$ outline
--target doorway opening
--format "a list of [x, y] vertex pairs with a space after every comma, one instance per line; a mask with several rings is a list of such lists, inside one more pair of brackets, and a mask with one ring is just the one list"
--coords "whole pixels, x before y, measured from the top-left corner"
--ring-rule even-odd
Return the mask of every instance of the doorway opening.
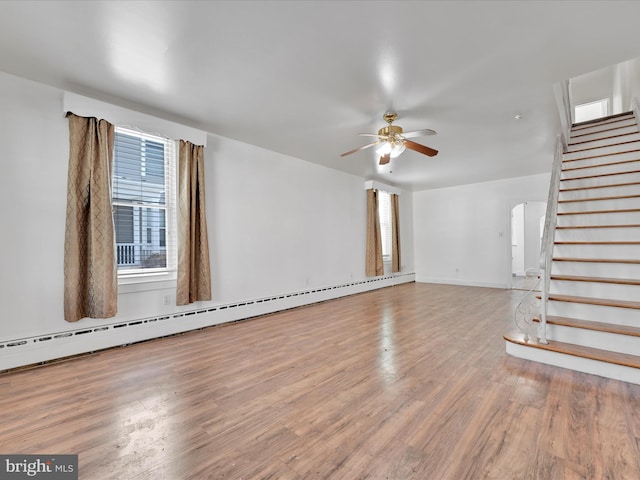
[[541, 244], [544, 228], [546, 209], [546, 202], [530, 201], [515, 205], [511, 211], [511, 289], [525, 290], [539, 290], [538, 277], [532, 274], [528, 269], [539, 268], [539, 264]]

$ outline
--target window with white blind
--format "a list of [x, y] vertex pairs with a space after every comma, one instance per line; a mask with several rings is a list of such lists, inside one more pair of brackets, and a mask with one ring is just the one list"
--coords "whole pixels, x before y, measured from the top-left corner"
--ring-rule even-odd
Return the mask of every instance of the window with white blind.
[[609, 103], [608, 98], [597, 100], [597, 101], [576, 105], [574, 109], [574, 123], [580, 123], [604, 117], [609, 114]]
[[389, 192], [378, 190], [378, 210], [380, 222], [383, 258], [386, 260], [390, 258], [391, 254], [391, 239], [392, 235], [391, 216], [391, 207], [390, 194]]
[[175, 228], [176, 209], [175, 204], [175, 141], [119, 127], [115, 127], [115, 132], [112, 198], [116, 243], [116, 254], [119, 277], [128, 276], [145, 273], [168, 272], [176, 269]]

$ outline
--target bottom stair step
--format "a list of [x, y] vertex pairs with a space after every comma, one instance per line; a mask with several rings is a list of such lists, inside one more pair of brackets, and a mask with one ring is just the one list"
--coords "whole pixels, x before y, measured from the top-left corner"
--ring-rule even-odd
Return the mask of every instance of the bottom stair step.
[[547, 344], [542, 344], [530, 339], [526, 341], [523, 334], [515, 333], [510, 333], [503, 336], [506, 341], [526, 346], [565, 354], [610, 363], [640, 369], [640, 356], [625, 354], [603, 350], [566, 343], [551, 341]]
[[550, 341], [546, 344], [541, 344], [531, 339], [525, 341], [523, 333], [510, 333], [503, 336], [506, 343], [506, 352], [512, 356], [582, 372], [640, 385], [640, 356], [632, 355], [554, 341]]
[[[640, 337], [640, 328], [631, 326], [584, 320], [547, 315], [547, 324], [563, 326], [616, 334]], [[533, 321], [539, 323], [539, 318], [534, 318]]]

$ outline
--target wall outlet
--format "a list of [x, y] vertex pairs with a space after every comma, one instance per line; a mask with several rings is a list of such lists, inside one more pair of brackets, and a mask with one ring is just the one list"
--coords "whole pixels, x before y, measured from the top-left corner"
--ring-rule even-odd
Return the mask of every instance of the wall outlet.
[[164, 295], [163, 299], [163, 303], [165, 306], [169, 306], [171, 301], [171, 295], [167, 294], [168, 295]]

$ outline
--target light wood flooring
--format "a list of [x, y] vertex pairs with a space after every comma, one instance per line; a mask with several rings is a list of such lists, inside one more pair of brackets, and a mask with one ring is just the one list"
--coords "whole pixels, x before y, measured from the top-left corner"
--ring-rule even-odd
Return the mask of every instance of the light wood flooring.
[[62, 363], [0, 375], [0, 453], [79, 453], [80, 480], [322, 479], [370, 480], [559, 479], [640, 479], [640, 387], [506, 356], [502, 335], [509, 327], [513, 309], [525, 291], [410, 283], [169, 338], [106, 351]]

